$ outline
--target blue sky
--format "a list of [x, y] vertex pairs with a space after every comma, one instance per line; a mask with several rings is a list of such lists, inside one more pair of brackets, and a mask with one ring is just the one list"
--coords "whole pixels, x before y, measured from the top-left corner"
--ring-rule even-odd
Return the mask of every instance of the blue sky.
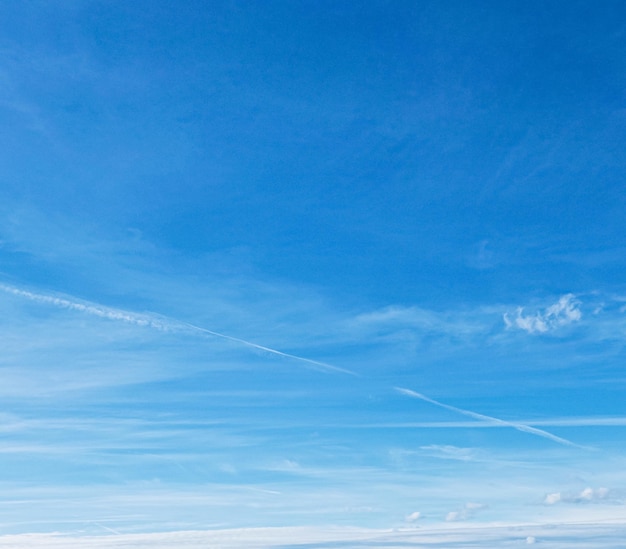
[[0, 478], [1, 532], [124, 535], [193, 530], [275, 527], [446, 528], [454, 526], [626, 519], [625, 433], [626, 249], [626, 155], [622, 152], [626, 129], [626, 9], [621, 2], [364, 2], [252, 1], [32, 1], [0, 5], [0, 342]]

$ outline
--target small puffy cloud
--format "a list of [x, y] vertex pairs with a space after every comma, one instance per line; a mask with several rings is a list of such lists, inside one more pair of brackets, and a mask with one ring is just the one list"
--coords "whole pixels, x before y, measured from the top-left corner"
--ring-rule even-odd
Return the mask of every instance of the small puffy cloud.
[[582, 317], [582, 313], [579, 307], [581, 303], [576, 300], [574, 294], [566, 294], [560, 298], [557, 302], [544, 309], [533, 314], [524, 314], [523, 308], [518, 308], [515, 315], [511, 316], [507, 313], [504, 314], [503, 319], [507, 328], [512, 329], [519, 329], [527, 332], [531, 334], [545, 333], [566, 325], [579, 321]]
[[535, 544], [536, 542], [536, 538], [533, 536], [528, 536], [526, 539], [526, 544]]
[[547, 494], [544, 500], [544, 503], [548, 505], [553, 505], [561, 501], [561, 496], [560, 492], [555, 493]]
[[580, 493], [579, 497], [581, 500], [590, 501], [593, 499], [594, 495], [594, 490], [591, 488], [586, 488]]
[[596, 489], [588, 487], [577, 493], [563, 494], [559, 492], [555, 493], [547, 494], [543, 502], [548, 505], [553, 505], [560, 502], [569, 503], [586, 503], [606, 500], [609, 496], [609, 489], [602, 487]]
[[488, 506], [482, 503], [472, 502], [467, 502], [461, 510], [457, 511], [452, 511], [448, 513], [444, 519], [448, 522], [453, 522], [457, 521], [466, 520], [470, 518], [478, 511], [486, 508]]
[[457, 511], [453, 511], [446, 514], [445, 520], [448, 522], [452, 522], [457, 521], [461, 519], [461, 513]]
[[421, 517], [421, 513], [419, 511], [415, 511], [407, 516], [405, 519], [408, 522], [415, 522]]
[[469, 502], [465, 504], [465, 510], [470, 511], [474, 511], [482, 509], [486, 507], [486, 505], [484, 504], [473, 502]]
[[572, 498], [572, 502], [590, 502], [594, 501], [603, 500], [607, 498], [609, 494], [609, 489], [602, 487], [595, 489], [588, 487], [580, 492], [576, 497]]

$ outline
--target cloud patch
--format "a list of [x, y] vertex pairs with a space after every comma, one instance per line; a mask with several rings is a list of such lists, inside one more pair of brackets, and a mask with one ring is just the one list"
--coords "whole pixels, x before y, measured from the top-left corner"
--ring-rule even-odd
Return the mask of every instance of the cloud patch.
[[488, 506], [482, 503], [472, 502], [467, 502], [461, 510], [448, 512], [446, 515], [445, 520], [447, 522], [455, 522], [460, 521], [467, 520], [471, 518], [479, 511], [484, 509]]
[[577, 493], [567, 493], [565, 494], [558, 492], [547, 494], [544, 500], [544, 504], [549, 505], [554, 505], [561, 502], [568, 503], [580, 504], [604, 501], [609, 500], [610, 492], [606, 487], [595, 488], [588, 487]]
[[517, 309], [515, 315], [504, 314], [503, 317], [507, 329], [519, 329], [525, 331], [530, 334], [542, 334], [550, 332], [563, 326], [571, 324], [580, 321], [582, 317], [582, 313], [580, 309], [580, 303], [573, 294], [566, 294], [560, 298], [557, 302], [544, 309], [533, 314], [524, 314], [524, 309], [521, 307]]
[[419, 520], [421, 516], [421, 512], [417, 511], [414, 512], [406, 516], [405, 520], [408, 522], [413, 523]]

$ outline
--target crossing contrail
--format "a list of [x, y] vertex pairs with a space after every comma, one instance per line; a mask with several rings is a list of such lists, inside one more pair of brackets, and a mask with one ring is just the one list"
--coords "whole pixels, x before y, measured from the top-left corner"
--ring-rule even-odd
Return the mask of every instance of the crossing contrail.
[[494, 424], [513, 428], [517, 430], [545, 438], [566, 446], [588, 449], [573, 442], [543, 430], [524, 424], [504, 420], [490, 416], [452, 406], [433, 399], [427, 396], [409, 389], [396, 387], [396, 391], [413, 398], [419, 399], [439, 407], [476, 419]]
[[[222, 339], [268, 353], [305, 364], [318, 370], [356, 376], [360, 376], [356, 372], [319, 361], [285, 352], [240, 338], [201, 327], [169, 317], [147, 313], [139, 313], [107, 307], [99, 304], [46, 294], [32, 292], [0, 283], [0, 291], [33, 301], [79, 312], [115, 321], [120, 321], [163, 331], [184, 331]], [[448, 405], [422, 394], [409, 389], [396, 387], [395, 391], [413, 398], [419, 399], [439, 407], [482, 421], [511, 428], [547, 439], [560, 444], [577, 448], [590, 449], [541, 429], [524, 424], [508, 421]]]

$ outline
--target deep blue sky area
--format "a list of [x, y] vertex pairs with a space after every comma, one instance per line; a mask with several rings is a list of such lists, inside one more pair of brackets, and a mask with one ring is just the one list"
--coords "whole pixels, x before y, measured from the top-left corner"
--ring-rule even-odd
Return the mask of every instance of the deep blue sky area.
[[[341, 525], [393, 527], [466, 521], [541, 522], [622, 517], [626, 496], [623, 456], [626, 319], [626, 6], [623, 2], [529, 1], [163, 1], [32, 0], [0, 4], [0, 398], [0, 431], [8, 435], [0, 453], [0, 502], [16, 508], [2, 525], [9, 534], [37, 531], [96, 532], [105, 523], [119, 533], [223, 527]], [[65, 515], [56, 502], [75, 502]], [[35, 501], [28, 513], [15, 504]]]
[[623, 234], [624, 112], [623, 10], [619, 3], [603, 2], [600, 9], [587, 3], [466, 2], [368, 2], [359, 7], [337, 2], [184, 2], [175, 6], [160, 2], [70, 2], [57, 5], [36, 2], [5, 7], [3, 41], [9, 73], [7, 91], [33, 104], [4, 114], [17, 130], [3, 135], [3, 179], [13, 195], [59, 215], [76, 215], [96, 232], [135, 230], [150, 242], [189, 256], [225, 250], [242, 250], [261, 272], [298, 282], [349, 287], [351, 293], [378, 303], [416, 299], [434, 305], [446, 300], [507, 299], [511, 292], [532, 295], [536, 287], [552, 292], [588, 290], [590, 271], [600, 262], [609, 284], [619, 283]]

